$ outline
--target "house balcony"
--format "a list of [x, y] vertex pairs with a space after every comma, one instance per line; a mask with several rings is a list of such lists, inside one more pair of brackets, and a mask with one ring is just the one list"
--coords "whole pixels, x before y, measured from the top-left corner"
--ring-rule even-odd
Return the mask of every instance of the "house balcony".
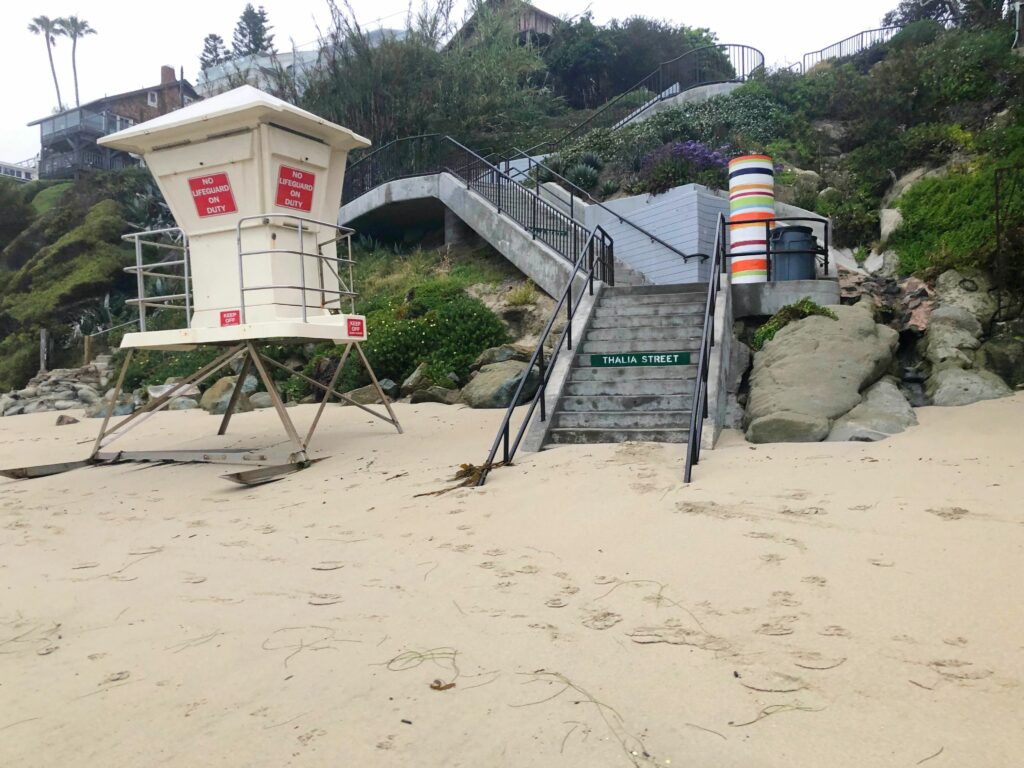
[[39, 177], [45, 179], [54, 179], [73, 178], [82, 171], [118, 170], [139, 165], [138, 161], [130, 155], [122, 152], [116, 152], [93, 145], [82, 149], [60, 152], [47, 152], [40, 158], [39, 169]]

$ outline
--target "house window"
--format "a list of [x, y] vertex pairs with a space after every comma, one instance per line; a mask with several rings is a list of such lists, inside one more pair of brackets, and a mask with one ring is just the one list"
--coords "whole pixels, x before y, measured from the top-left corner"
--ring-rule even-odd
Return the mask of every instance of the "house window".
[[147, 93], [147, 102], [149, 106], [154, 107], [158, 107], [158, 95], [156, 91], [151, 91]]
[[193, 103], [194, 103], [194, 99], [186, 95], [185, 97], [184, 95], [184, 106], [187, 106]]

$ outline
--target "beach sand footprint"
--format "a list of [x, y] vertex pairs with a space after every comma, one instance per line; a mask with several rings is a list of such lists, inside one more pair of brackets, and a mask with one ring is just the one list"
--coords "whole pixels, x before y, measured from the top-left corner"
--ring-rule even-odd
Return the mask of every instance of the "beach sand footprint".
[[619, 614], [609, 611], [600, 611], [592, 613], [580, 622], [586, 627], [596, 630], [605, 630], [610, 628], [621, 622], [622, 618]]
[[670, 619], [660, 626], [638, 626], [626, 635], [637, 644], [663, 644], [688, 646], [704, 650], [716, 652], [723, 652], [730, 649], [730, 644], [725, 639], [700, 630], [693, 629], [683, 626], [679, 620]]
[[958, 520], [970, 515], [969, 510], [961, 507], [943, 507], [937, 509], [929, 508], [926, 511], [946, 521], [953, 521]]

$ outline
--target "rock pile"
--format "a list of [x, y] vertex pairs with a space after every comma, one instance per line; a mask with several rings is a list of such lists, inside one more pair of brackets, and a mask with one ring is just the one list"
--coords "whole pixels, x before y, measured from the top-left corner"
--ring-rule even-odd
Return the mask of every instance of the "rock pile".
[[41, 373], [31, 379], [24, 388], [0, 395], [0, 416], [7, 416], [94, 407], [101, 404], [101, 393], [107, 385], [109, 374], [109, 356], [101, 356], [93, 364], [75, 369], [57, 369]]

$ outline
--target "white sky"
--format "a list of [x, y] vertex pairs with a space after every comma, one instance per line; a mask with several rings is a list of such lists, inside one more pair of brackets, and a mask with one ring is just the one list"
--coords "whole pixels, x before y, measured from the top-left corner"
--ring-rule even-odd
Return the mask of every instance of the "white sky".
[[[44, 13], [52, 18], [73, 14], [88, 21], [98, 34], [80, 40], [78, 50], [79, 83], [82, 102], [159, 83], [160, 65], [184, 66], [186, 78], [195, 84], [203, 38], [212, 31], [221, 35], [230, 46], [232, 30], [245, 4], [244, 0], [175, 0], [165, 3], [100, 0], [34, 0], [24, 5], [14, 0], [0, 1], [0, 28], [5, 30], [4, 46], [0, 47], [0, 93], [3, 105], [0, 115], [0, 159], [15, 163], [38, 153], [38, 128], [29, 128], [24, 124], [49, 114], [56, 101], [43, 39], [26, 31], [32, 16]], [[797, 62], [804, 52], [821, 48], [857, 32], [879, 26], [883, 15], [898, 4], [898, 0], [775, 0], [769, 5], [760, 0], [641, 0], [624, 3], [611, 0], [534, 0], [534, 4], [555, 15], [576, 15], [590, 7], [598, 24], [629, 15], [641, 15], [714, 30], [721, 42], [753, 45], [764, 52], [769, 64]], [[289, 39], [303, 48], [317, 39], [317, 22], [326, 29], [330, 17], [325, 0], [264, 0], [279, 50], [290, 47]], [[351, 0], [363, 26], [400, 26], [407, 6], [406, 0]], [[74, 104], [69, 40], [59, 37], [54, 53], [64, 103]]]

